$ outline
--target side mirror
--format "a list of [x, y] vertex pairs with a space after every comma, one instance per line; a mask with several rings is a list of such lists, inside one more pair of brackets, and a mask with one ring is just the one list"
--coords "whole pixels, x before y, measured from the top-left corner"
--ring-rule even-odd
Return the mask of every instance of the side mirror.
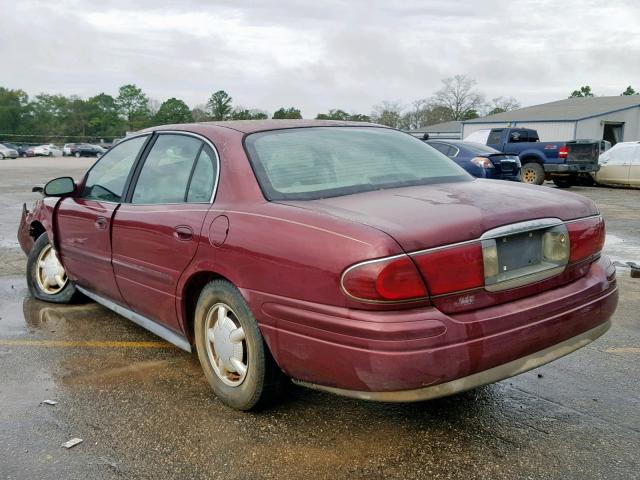
[[35, 186], [32, 188], [32, 192], [37, 193], [42, 193], [44, 192], [44, 188], [40, 186]]
[[76, 186], [73, 178], [69, 177], [61, 177], [50, 181], [44, 186], [44, 192], [43, 190], [44, 196], [59, 197], [71, 194], [75, 192]]

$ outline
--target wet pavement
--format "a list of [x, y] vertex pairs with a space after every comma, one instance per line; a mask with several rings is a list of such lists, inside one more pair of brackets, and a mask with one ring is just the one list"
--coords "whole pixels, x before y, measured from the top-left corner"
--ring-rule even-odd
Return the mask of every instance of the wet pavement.
[[[49, 178], [66, 174], [79, 175], [91, 161], [72, 159], [42, 159], [0, 163], [0, 479], [222, 478], [229, 479], [370, 478], [522, 478], [623, 479], [640, 477], [640, 280], [630, 278], [628, 269], [619, 267], [620, 303], [610, 332], [590, 345], [558, 361], [511, 379], [450, 398], [417, 404], [391, 405], [360, 402], [291, 386], [282, 403], [264, 412], [247, 414], [228, 409], [213, 396], [194, 355], [184, 353], [119, 316], [95, 304], [60, 306], [43, 303], [29, 297], [24, 279], [25, 259], [14, 238], [22, 202], [37, 198], [29, 189]], [[620, 263], [640, 259], [640, 191], [584, 187], [571, 189], [595, 199], [608, 223], [607, 252]], [[84, 442], [68, 450], [60, 445], [75, 436]], [[41, 403], [46, 398], [59, 402], [54, 406]]]

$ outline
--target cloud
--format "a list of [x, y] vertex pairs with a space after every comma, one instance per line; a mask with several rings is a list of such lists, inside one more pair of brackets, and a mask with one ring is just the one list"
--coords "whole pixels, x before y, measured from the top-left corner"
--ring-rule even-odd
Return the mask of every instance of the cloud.
[[33, 95], [43, 91], [88, 96], [104, 91], [113, 95], [123, 83], [137, 83], [149, 96], [162, 100], [176, 95], [192, 106], [203, 103], [214, 90], [225, 89], [234, 99], [234, 103], [272, 111], [282, 106], [298, 106], [307, 117], [332, 108], [368, 113], [374, 104], [393, 99], [409, 104], [414, 99], [427, 97], [440, 87], [440, 79], [460, 73], [471, 75], [488, 98], [513, 95], [526, 105], [563, 98], [579, 85], [590, 84], [597, 94], [619, 94], [629, 83], [640, 89], [640, 62], [630, 60], [640, 58], [640, 7], [635, 1], [520, 1], [494, 0], [452, 2], [443, 0], [394, 2], [266, 0], [262, 2], [189, 0], [101, 1], [65, 0], [60, 2], [0, 0], [4, 20], [0, 35], [0, 56], [9, 68], [0, 68], [0, 86], [23, 89]]

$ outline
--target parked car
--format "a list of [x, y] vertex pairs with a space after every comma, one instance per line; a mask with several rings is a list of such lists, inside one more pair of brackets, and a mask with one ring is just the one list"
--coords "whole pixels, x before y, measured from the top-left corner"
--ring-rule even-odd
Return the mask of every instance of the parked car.
[[34, 147], [33, 149], [35, 156], [62, 156], [63, 152], [60, 148], [53, 144], [48, 144], [46, 145], [42, 145]]
[[517, 181], [521, 180], [520, 170], [521, 166], [520, 161], [517, 155], [506, 155], [490, 147], [479, 143], [454, 140], [429, 140], [425, 142], [450, 158], [469, 173], [475, 177]]
[[63, 150], [63, 156], [72, 156], [77, 150], [76, 144], [74, 143], [68, 143], [63, 145], [62, 152]]
[[20, 146], [13, 143], [7, 142], [2, 142], [2, 144], [6, 147], [10, 149], [16, 150], [18, 154], [18, 156], [22, 157], [26, 157], [27, 156], [26, 151], [31, 147], [27, 145], [20, 145]]
[[24, 207], [17, 238], [28, 257], [27, 284], [32, 295], [41, 300], [66, 304], [82, 293], [189, 352], [195, 347], [205, 375], [218, 397], [229, 406], [247, 411], [281, 392], [284, 375], [305, 386], [361, 399], [398, 402], [425, 400], [451, 394], [510, 377], [559, 358], [599, 337], [607, 330], [618, 299], [614, 265], [601, 253], [605, 235], [604, 222], [593, 201], [578, 195], [516, 183], [477, 179], [417, 138], [389, 128], [353, 122], [264, 120], [156, 127], [125, 138], [98, 160], [78, 183], [66, 176], [46, 183], [43, 197], [30, 212]]
[[495, 128], [475, 132], [464, 139], [468, 141], [474, 141], [485, 144], [507, 154], [514, 154], [519, 156], [522, 166], [522, 182], [540, 185], [546, 180], [553, 180], [556, 185], [561, 188], [567, 188], [576, 183], [579, 176], [594, 173], [598, 170], [598, 161], [600, 146], [599, 141], [540, 142], [537, 130], [524, 128]]
[[636, 187], [640, 187], [640, 142], [620, 142], [600, 156], [600, 169], [594, 176], [595, 181], [599, 184], [610, 185], [620, 185]]
[[75, 144], [72, 155], [78, 158], [81, 157], [100, 157], [107, 150], [97, 145], [82, 143], [80, 144]]
[[2, 160], [6, 158], [10, 158], [14, 159], [18, 157], [18, 151], [15, 149], [11, 148], [5, 144], [0, 144], [0, 160]]

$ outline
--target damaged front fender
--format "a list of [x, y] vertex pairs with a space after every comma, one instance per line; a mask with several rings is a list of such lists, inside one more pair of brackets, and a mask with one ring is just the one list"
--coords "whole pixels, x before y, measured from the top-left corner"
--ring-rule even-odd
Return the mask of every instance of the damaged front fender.
[[36, 201], [32, 211], [28, 210], [25, 203], [23, 206], [17, 237], [22, 250], [28, 255], [31, 250], [36, 239], [43, 233], [47, 232], [52, 242], [51, 233], [51, 216], [54, 205], [47, 205], [46, 199]]

